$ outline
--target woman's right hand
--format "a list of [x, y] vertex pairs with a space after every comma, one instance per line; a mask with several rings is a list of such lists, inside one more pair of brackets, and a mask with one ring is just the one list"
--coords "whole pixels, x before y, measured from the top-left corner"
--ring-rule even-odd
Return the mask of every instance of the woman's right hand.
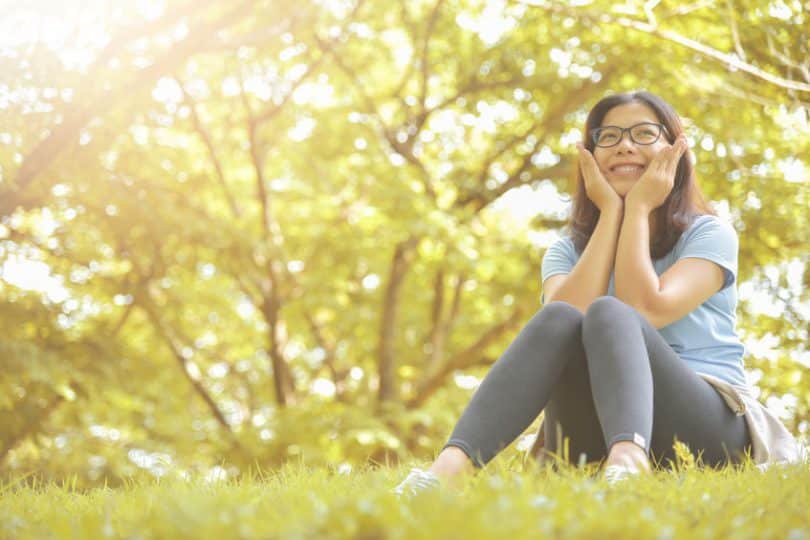
[[579, 164], [584, 180], [584, 184], [587, 196], [598, 208], [602, 212], [612, 207], [621, 208], [623, 204], [623, 199], [607, 181], [598, 166], [591, 152], [586, 149], [580, 142], [576, 144], [579, 154]]

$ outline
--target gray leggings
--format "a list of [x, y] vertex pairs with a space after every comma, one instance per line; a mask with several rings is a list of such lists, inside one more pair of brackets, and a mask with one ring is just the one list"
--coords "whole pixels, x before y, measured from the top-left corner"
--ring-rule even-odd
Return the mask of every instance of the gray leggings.
[[[634, 441], [644, 448], [656, 468], [675, 458], [673, 447], [674, 438], [686, 443], [694, 454], [701, 454], [704, 466], [718, 467], [730, 463], [739, 463], [751, 446], [747, 422], [730, 409], [718, 392], [681, 360], [656, 330], [633, 308], [613, 297], [605, 296], [595, 300], [584, 315], [566, 302], [552, 302], [542, 308], [526, 325], [487, 374], [459, 420], [446, 446], [456, 446], [468, 455], [477, 467], [482, 467], [526, 429], [545, 407], [545, 450], [571, 462], [598, 462], [606, 458], [608, 449], [617, 441]], [[569, 439], [569, 453], [563, 456], [560, 434]]]

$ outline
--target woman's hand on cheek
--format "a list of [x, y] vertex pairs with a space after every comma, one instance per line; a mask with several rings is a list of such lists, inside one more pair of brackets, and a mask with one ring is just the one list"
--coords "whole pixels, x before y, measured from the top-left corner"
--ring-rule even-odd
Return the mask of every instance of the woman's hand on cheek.
[[685, 136], [681, 135], [671, 146], [663, 149], [656, 155], [640, 178], [627, 194], [625, 198], [625, 207], [650, 212], [662, 205], [674, 187], [675, 173], [680, 159], [688, 147]]
[[580, 142], [576, 145], [579, 156], [579, 166], [583, 175], [585, 191], [587, 196], [596, 206], [602, 212], [606, 211], [612, 207], [617, 208], [621, 208], [623, 204], [622, 199], [611, 185], [607, 182], [594, 157]]

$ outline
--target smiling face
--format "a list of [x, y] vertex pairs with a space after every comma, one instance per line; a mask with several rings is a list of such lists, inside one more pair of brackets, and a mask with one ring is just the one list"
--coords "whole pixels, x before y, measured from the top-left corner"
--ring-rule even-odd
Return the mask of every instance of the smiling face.
[[[608, 148], [594, 147], [593, 154], [595, 159], [607, 181], [623, 199], [659, 151], [670, 146], [664, 134], [654, 143], [649, 145], [638, 145], [631, 140], [628, 132], [625, 132], [619, 144]], [[616, 106], [608, 111], [603, 120], [601, 126], [611, 125], [626, 128], [644, 122], [661, 123], [652, 109], [643, 103], [634, 102]]]

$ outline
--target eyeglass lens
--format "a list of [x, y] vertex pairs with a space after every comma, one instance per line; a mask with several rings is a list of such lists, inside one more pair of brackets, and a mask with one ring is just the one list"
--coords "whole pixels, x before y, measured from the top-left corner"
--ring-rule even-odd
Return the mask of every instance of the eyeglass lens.
[[646, 145], [656, 142], [660, 136], [661, 132], [661, 126], [657, 124], [639, 124], [626, 128], [621, 128], [614, 126], [609, 126], [597, 129], [594, 134], [594, 141], [597, 146], [607, 147], [616, 145], [620, 142], [624, 131], [629, 131], [631, 140], [637, 144]]

